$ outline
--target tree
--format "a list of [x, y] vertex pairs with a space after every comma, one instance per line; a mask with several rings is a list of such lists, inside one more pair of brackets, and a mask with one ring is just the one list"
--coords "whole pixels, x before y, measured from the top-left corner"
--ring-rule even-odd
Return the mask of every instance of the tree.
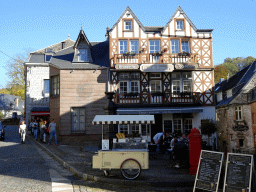
[[28, 59], [31, 51], [33, 50], [30, 48], [26, 49], [25, 48], [23, 53], [16, 54], [9, 60], [7, 62], [5, 66], [6, 72], [7, 70], [6, 75], [9, 77], [10, 81], [8, 81], [7, 88], [0, 91], [0, 93], [9, 94], [19, 96], [24, 100], [25, 98], [25, 68], [24, 63], [29, 60]]
[[215, 83], [216, 83], [218, 82], [220, 78], [224, 78], [226, 79], [229, 72], [229, 70], [221, 65], [217, 65], [216, 67], [215, 65], [214, 72]]
[[200, 121], [202, 122], [201, 125], [200, 130], [201, 128], [201, 133], [207, 135], [208, 137], [208, 144], [210, 143], [209, 140], [210, 136], [214, 133], [216, 132], [217, 128], [217, 127], [213, 120], [208, 119], [206, 120]]

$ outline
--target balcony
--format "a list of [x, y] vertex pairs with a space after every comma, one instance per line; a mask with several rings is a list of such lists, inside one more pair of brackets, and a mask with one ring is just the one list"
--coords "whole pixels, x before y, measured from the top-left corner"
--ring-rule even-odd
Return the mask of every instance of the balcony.
[[186, 54], [180, 53], [170, 54], [164, 53], [158, 54], [154, 53], [146, 54], [140, 53], [142, 54], [115, 54], [114, 57], [114, 64], [165, 64], [169, 63], [169, 64], [194, 63], [198, 63], [198, 61], [197, 54]]

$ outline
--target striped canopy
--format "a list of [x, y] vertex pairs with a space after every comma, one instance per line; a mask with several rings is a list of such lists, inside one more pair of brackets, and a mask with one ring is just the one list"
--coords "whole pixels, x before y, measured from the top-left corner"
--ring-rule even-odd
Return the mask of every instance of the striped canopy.
[[96, 115], [93, 121], [92, 122], [93, 125], [102, 124], [155, 124], [154, 115]]

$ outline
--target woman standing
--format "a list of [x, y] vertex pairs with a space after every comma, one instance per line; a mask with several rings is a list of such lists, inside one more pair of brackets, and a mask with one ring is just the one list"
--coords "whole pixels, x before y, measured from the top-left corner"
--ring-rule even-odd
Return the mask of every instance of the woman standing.
[[26, 125], [24, 121], [21, 121], [21, 125], [19, 127], [19, 134], [21, 134], [21, 143], [25, 144], [26, 129]]

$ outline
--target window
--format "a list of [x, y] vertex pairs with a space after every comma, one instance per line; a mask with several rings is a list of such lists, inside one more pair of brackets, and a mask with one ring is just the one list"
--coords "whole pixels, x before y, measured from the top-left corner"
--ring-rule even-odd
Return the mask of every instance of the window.
[[120, 46], [120, 54], [122, 54], [128, 52], [127, 41], [128, 40], [121, 40], [120, 42], [119, 40]]
[[119, 131], [117, 132], [122, 133], [126, 134], [125, 135], [129, 134], [128, 131], [129, 133], [128, 129], [128, 125], [119, 125]]
[[88, 54], [87, 49], [78, 49], [78, 61], [88, 61]]
[[183, 73], [178, 72], [174, 72], [173, 74], [172, 72], [172, 92], [174, 97], [179, 95], [180, 92], [190, 92], [188, 93], [192, 92], [192, 73], [190, 72], [181, 72]]
[[160, 41], [158, 40], [150, 40], [150, 53], [153, 53], [160, 52]]
[[52, 55], [45, 55], [45, 62], [49, 62], [51, 59]]
[[184, 132], [187, 133], [185, 132], [190, 133], [190, 131], [192, 128], [192, 119], [184, 119]]
[[237, 121], [241, 121], [242, 119], [242, 107], [240, 106], [236, 107], [235, 106], [235, 111], [236, 119]]
[[142, 125], [136, 124], [131, 124], [127, 125], [118, 125], [118, 131], [119, 133], [123, 133], [127, 136], [128, 134], [137, 133], [141, 134], [142, 138], [145, 139], [146, 139], [147, 134], [148, 136], [149, 141], [150, 139], [150, 125], [140, 124]]
[[71, 127], [72, 133], [85, 133], [85, 108], [83, 107], [74, 107], [72, 108], [71, 109], [71, 117], [72, 123]]
[[130, 126], [131, 130], [131, 133], [140, 133], [140, 129], [139, 124], [131, 124]]
[[162, 92], [161, 85], [161, 81], [159, 80], [151, 80], [150, 85], [151, 93], [160, 92]]
[[244, 139], [239, 139], [239, 147], [244, 147]]
[[47, 48], [45, 51], [46, 53], [50, 53], [53, 52], [53, 49], [51, 49]]
[[125, 23], [125, 30], [133, 30], [132, 25], [132, 21], [127, 21], [123, 22]]
[[58, 95], [59, 95], [60, 90], [59, 87], [60, 85], [59, 76], [52, 76], [51, 79], [51, 96]]
[[44, 93], [49, 93], [49, 79], [44, 79]]
[[177, 20], [176, 22], [176, 26], [177, 30], [184, 30], [184, 21], [182, 20]]
[[181, 119], [174, 119], [173, 122], [174, 132], [181, 133], [182, 129], [181, 131], [182, 123]]
[[136, 40], [131, 40], [130, 43], [130, 47], [131, 51], [129, 52], [135, 53], [139, 53], [139, 49], [138, 51], [139, 47], [138, 49], [139, 45], [138, 47], [138, 41]]
[[139, 83], [139, 73], [120, 73], [119, 76], [119, 93], [123, 94], [130, 93], [139, 93], [140, 90], [139, 89], [140, 84]]
[[161, 73], [150, 73], [150, 78], [153, 79], [161, 78]]
[[179, 40], [171, 40], [171, 53], [179, 53], [180, 51], [179, 44]]
[[189, 53], [190, 51], [189, 41], [187, 40], [182, 40], [182, 52], [186, 52]]

